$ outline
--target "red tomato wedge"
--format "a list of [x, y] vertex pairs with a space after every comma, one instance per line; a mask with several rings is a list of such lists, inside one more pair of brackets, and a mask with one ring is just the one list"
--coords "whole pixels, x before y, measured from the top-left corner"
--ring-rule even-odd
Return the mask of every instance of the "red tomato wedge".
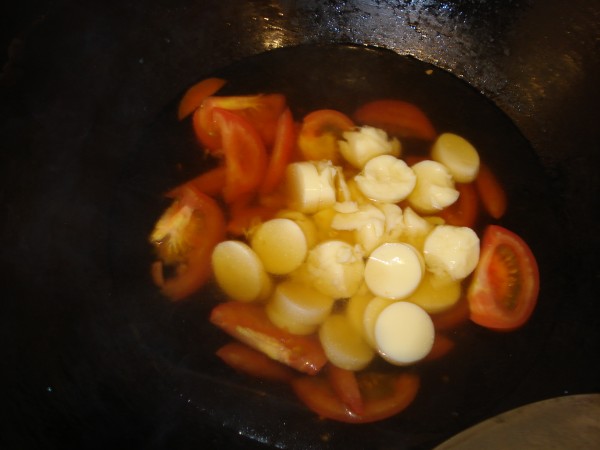
[[344, 405], [350, 409], [350, 411], [358, 415], [364, 414], [364, 404], [356, 376], [355, 372], [340, 368], [330, 363], [327, 367], [327, 373], [329, 382], [333, 390]]
[[476, 188], [485, 210], [493, 218], [498, 219], [502, 217], [507, 209], [507, 199], [506, 194], [502, 186], [494, 174], [485, 164], [481, 164], [479, 172], [475, 182]]
[[458, 200], [454, 203], [440, 212], [439, 215], [444, 219], [447, 224], [457, 226], [461, 226], [473, 228], [477, 220], [479, 208], [478, 204], [479, 200], [477, 192], [473, 184], [470, 183], [466, 184], [458, 183], [454, 186], [460, 194]]
[[266, 170], [267, 160], [267, 154], [263, 142], [252, 124], [241, 116], [228, 110], [220, 109], [214, 109], [213, 115], [221, 137], [226, 169], [226, 180], [223, 192], [223, 196], [226, 202], [230, 203], [244, 195], [256, 191], [263, 179]]
[[225, 345], [217, 350], [216, 355], [232, 368], [247, 375], [264, 380], [287, 383], [291, 381], [295, 375], [293, 370], [288, 367], [245, 345], [238, 342], [233, 342]]
[[500, 330], [510, 330], [518, 328], [528, 321], [536, 306], [539, 290], [539, 271], [536, 259], [527, 244], [516, 234], [500, 226], [491, 225], [486, 228], [483, 236], [480, 260], [475, 272], [467, 294], [470, 310], [470, 317], [473, 322], [488, 328]]
[[258, 133], [264, 143], [268, 148], [272, 145], [275, 139], [278, 119], [287, 106], [285, 96], [278, 94], [260, 94], [248, 96], [212, 96], [205, 98], [200, 107], [195, 111], [193, 119], [194, 130], [199, 140], [209, 152], [218, 154], [222, 146], [221, 136], [219, 128], [215, 121], [214, 112], [217, 109], [234, 112], [249, 122]]
[[323, 109], [319, 110], [316, 110], [306, 115], [303, 120], [301, 132], [303, 134], [311, 136], [319, 136], [328, 133], [336, 135], [339, 137], [343, 131], [348, 131], [353, 129], [355, 125], [351, 118], [339, 111], [331, 109]]
[[197, 83], [188, 89], [180, 101], [178, 109], [178, 119], [181, 120], [193, 113], [201, 105], [203, 100], [208, 97], [213, 95], [225, 85], [226, 81], [219, 78], [207, 78]]
[[261, 185], [260, 191], [263, 195], [272, 192], [280, 183], [283, 180], [287, 166], [291, 161], [293, 157], [296, 144], [296, 129], [292, 114], [287, 107], [278, 119], [277, 128], [274, 145], [271, 154], [265, 177]]
[[328, 159], [335, 163], [339, 161], [339, 154], [337, 141], [341, 138], [344, 131], [349, 131], [355, 128], [354, 122], [346, 115], [339, 111], [330, 109], [323, 109], [314, 111], [306, 115], [303, 120], [298, 139], [298, 146], [304, 158], [308, 160], [317, 160]]
[[326, 364], [327, 358], [318, 340], [311, 336], [302, 336], [294, 335], [278, 328], [269, 319], [261, 305], [236, 302], [228, 302], [217, 305], [211, 312], [210, 321], [223, 330], [240, 341], [273, 359], [304, 373], [315, 374]]
[[358, 123], [383, 129], [389, 134], [405, 138], [416, 138], [431, 141], [435, 139], [437, 135], [436, 131], [426, 114], [416, 105], [404, 101], [389, 99], [383, 99], [370, 102], [365, 104], [357, 109], [354, 113], [353, 118]]
[[[157, 251], [159, 260], [153, 264], [152, 273], [155, 282], [166, 296], [175, 301], [183, 299], [199, 289], [206, 283], [212, 274], [211, 263], [211, 256], [214, 246], [225, 238], [225, 219], [222, 211], [218, 204], [210, 197], [199, 191], [191, 185], [186, 184], [170, 192], [175, 200], [157, 222], [150, 238]], [[174, 275], [166, 278], [163, 270], [165, 266], [174, 267]]]
[[226, 183], [227, 175], [227, 171], [225, 165], [221, 165], [217, 167], [201, 174], [189, 181], [188, 183], [200, 191], [208, 195], [215, 197], [221, 195]]
[[410, 405], [416, 396], [420, 383], [418, 376], [406, 373], [398, 374], [386, 374], [370, 372], [361, 372], [356, 374], [359, 387], [364, 403], [364, 410], [362, 414], [356, 414], [346, 406], [333, 390], [327, 378], [320, 376], [305, 376], [297, 378], [292, 381], [292, 387], [295, 393], [307, 407], [322, 417], [338, 421], [352, 423], [366, 423], [378, 421], [394, 416]]

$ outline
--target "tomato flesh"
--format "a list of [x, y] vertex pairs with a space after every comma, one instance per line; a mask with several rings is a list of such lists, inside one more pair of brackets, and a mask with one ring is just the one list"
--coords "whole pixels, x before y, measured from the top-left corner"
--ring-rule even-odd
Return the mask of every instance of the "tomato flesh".
[[285, 109], [286, 101], [282, 94], [263, 94], [248, 96], [212, 96], [205, 98], [201, 105], [195, 112], [193, 118], [194, 131], [201, 144], [211, 153], [219, 154], [223, 145], [219, 128], [215, 121], [214, 112], [217, 109], [230, 111], [242, 117], [252, 125], [266, 146], [271, 146], [275, 140], [278, 118]]
[[[212, 198], [198, 190], [192, 184], [186, 184], [175, 189], [170, 193], [174, 198], [173, 203], [158, 221], [151, 236], [151, 240], [157, 251], [160, 260], [154, 264], [152, 273], [155, 283], [161, 287], [164, 294], [172, 300], [177, 301], [185, 298], [202, 287], [208, 280], [212, 273], [210, 262], [212, 251], [216, 244], [225, 238], [225, 220], [222, 210]], [[162, 270], [165, 265], [175, 267], [175, 275], [165, 278]]]
[[265, 147], [259, 135], [250, 122], [233, 112], [222, 109], [214, 109], [213, 115], [220, 132], [225, 159], [226, 179], [223, 191], [223, 196], [226, 202], [231, 203], [245, 194], [255, 192], [262, 181], [266, 170], [267, 162], [267, 155]]
[[296, 142], [296, 132], [294, 120], [291, 111], [287, 108], [278, 119], [277, 128], [273, 149], [271, 153], [265, 177], [260, 187], [261, 194], [266, 194], [271, 192], [280, 184], [284, 177], [287, 166], [291, 161], [294, 153]]
[[394, 374], [396, 375], [370, 372], [356, 374], [360, 391], [364, 401], [364, 408], [362, 414], [357, 414], [345, 405], [332, 388], [328, 379], [320, 376], [303, 376], [292, 381], [292, 388], [301, 401], [310, 409], [322, 417], [338, 421], [350, 423], [369, 423], [389, 418], [399, 413], [409, 406], [415, 398], [419, 388], [420, 382], [418, 376], [408, 373]]
[[484, 231], [480, 260], [467, 293], [471, 320], [480, 325], [491, 329], [506, 330], [516, 329], [526, 323], [535, 309], [539, 292], [539, 271], [536, 259], [528, 246], [518, 235], [498, 225], [491, 225]]

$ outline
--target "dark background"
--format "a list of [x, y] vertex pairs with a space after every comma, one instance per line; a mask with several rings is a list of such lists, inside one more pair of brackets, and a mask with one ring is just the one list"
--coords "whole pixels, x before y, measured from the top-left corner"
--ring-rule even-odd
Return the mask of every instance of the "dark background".
[[[49, 1], [2, 3], [2, 50], [3, 75], [0, 81], [2, 162], [2, 227], [1, 270], [4, 288], [0, 330], [4, 344], [2, 400], [3, 420], [0, 426], [0, 448], [102, 448], [125, 445], [140, 448], [240, 447], [302, 443], [301, 429], [277, 420], [278, 407], [295, 414], [293, 404], [259, 404], [266, 411], [264, 429], [245, 430], [243, 417], [231, 417], [228, 423], [202, 409], [193, 373], [182, 374], [193, 362], [179, 360], [176, 369], [169, 363], [177, 358], [191, 326], [185, 319], [195, 306], [175, 311], [160, 303], [143, 303], [128, 292], [115, 295], [106, 242], [115, 236], [110, 222], [114, 212], [112, 195], [128, 153], [155, 117], [195, 80], [236, 60], [274, 47], [318, 43], [358, 43], [390, 48], [452, 72], [490, 99], [511, 118], [532, 146], [549, 181], [548, 196], [555, 212], [548, 226], [561, 229], [545, 251], [563, 256], [552, 284], [560, 286], [560, 298], [550, 332], [530, 370], [507, 398], [480, 412], [479, 419], [540, 398], [600, 391], [598, 357], [600, 329], [597, 215], [599, 188], [598, 74], [600, 70], [599, 10], [594, 1], [458, 1], [198, 2], [166, 1], [92, 2]], [[394, 444], [407, 448], [428, 448], [474, 421], [469, 420]], [[235, 406], [235, 395], [225, 392], [213, 394]], [[379, 431], [394, 441], [394, 434], [383, 426]], [[347, 441], [332, 439], [331, 448]]]

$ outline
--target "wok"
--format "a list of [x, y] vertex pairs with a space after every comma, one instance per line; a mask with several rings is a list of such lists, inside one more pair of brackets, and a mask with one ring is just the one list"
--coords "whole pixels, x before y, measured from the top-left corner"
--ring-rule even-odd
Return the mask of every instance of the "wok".
[[[600, 391], [597, 237], [593, 213], [598, 204], [598, 139], [598, 10], [592, 1], [475, 2], [471, 1], [217, 2], [178, 1], [106, 2], [49, 2], [24, 15], [2, 74], [2, 270], [3, 278], [2, 323], [5, 382], [1, 439], [3, 448], [104, 448], [127, 445], [137, 448], [190, 448], [195, 447], [266, 448], [430, 448], [473, 424], [517, 406], [557, 396]], [[319, 420], [298, 404], [287, 390], [247, 380], [219, 364], [212, 354], [224, 337], [205, 323], [214, 292], [203, 292], [190, 301], [174, 305], [158, 296], [149, 279], [146, 235], [163, 206], [159, 193], [203, 166], [193, 154], [185, 125], [172, 121], [175, 102], [188, 85], [214, 72], [232, 78], [231, 92], [250, 89], [285, 90], [300, 102], [296, 114], [319, 103], [340, 102], [347, 108], [370, 95], [391, 92], [425, 102], [439, 114], [444, 126], [465, 127], [490, 146], [487, 154], [509, 183], [516, 207], [506, 221], [524, 235], [537, 253], [542, 271], [540, 305], [527, 327], [502, 339], [473, 326], [474, 344], [452, 364], [432, 369], [417, 402], [397, 418], [371, 425], [351, 426]], [[424, 68], [433, 70], [434, 81], [422, 74]]]

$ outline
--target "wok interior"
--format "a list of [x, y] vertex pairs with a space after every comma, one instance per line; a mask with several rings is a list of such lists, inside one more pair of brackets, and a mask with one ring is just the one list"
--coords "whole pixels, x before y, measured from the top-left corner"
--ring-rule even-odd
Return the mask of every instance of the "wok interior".
[[[170, 338], [169, 357], [162, 361], [178, 378], [180, 392], [201, 410], [210, 411], [211, 420], [221, 423], [233, 432], [243, 429], [245, 435], [256, 440], [289, 445], [320, 441], [323, 437], [345, 445], [374, 442], [383, 446], [387, 437], [374, 436], [359, 429], [320, 420], [296, 402], [290, 392], [283, 387], [249, 380], [223, 366], [214, 355], [215, 350], [229, 339], [208, 323], [209, 308], [224, 298], [211, 286], [182, 304], [168, 304], [151, 286], [146, 273], [150, 264], [150, 249], [146, 239], [165, 202], [160, 200], [160, 193], [206, 169], [207, 161], [195, 139], [189, 122], [177, 123], [175, 116], [176, 98], [148, 127], [122, 176], [111, 224], [114, 231], [111, 239], [117, 292], [124, 290], [134, 297], [145, 291], [144, 301], [151, 301], [172, 314], [170, 320], [156, 324], [165, 341]], [[297, 119], [315, 108], [335, 108], [350, 114], [360, 103], [379, 98], [398, 98], [418, 104], [429, 114], [439, 131], [450, 131], [467, 136], [503, 180], [510, 200], [509, 212], [502, 222], [516, 230], [526, 238], [540, 259], [543, 273], [556, 270], [554, 256], [545, 254], [543, 242], [557, 239], [559, 229], [541, 226], [550, 221], [552, 210], [545, 198], [548, 182], [531, 147], [511, 121], [488, 100], [465, 83], [445, 71], [386, 50], [345, 45], [308, 46], [270, 51], [241, 61], [214, 74], [229, 81], [222, 95], [284, 92]], [[514, 389], [548, 332], [548, 318], [557, 297], [547, 296], [529, 327], [512, 334], [492, 333], [472, 325], [464, 326], [453, 334], [459, 346], [454, 356], [422, 368], [423, 388], [415, 403], [401, 415], [382, 424], [371, 425], [411, 440], [416, 436], [432, 438], [442, 430], [459, 429], [499, 402]], [[152, 325], [138, 337], [151, 356], [155, 357], [157, 330]], [[284, 420], [289, 425], [282, 433], [276, 423], [265, 425], [265, 417]]]
[[[5, 236], [15, 236], [5, 245], [2, 262], [7, 279], [8, 311], [2, 329], [14, 340], [9, 353], [9, 374], [17, 383], [9, 401], [16, 406], [16, 425], [5, 434], [9, 443], [56, 442], [83, 449], [128, 440], [162, 448], [207, 443], [228, 448], [253, 446], [308, 447], [321, 445], [425, 448], [493, 414], [539, 398], [598, 389], [599, 365], [591, 356], [598, 343], [598, 305], [593, 284], [597, 239], [591, 213], [597, 197], [596, 156], [598, 133], [594, 117], [598, 96], [595, 74], [599, 67], [593, 36], [598, 27], [593, 2], [578, 0], [567, 3], [556, 1], [516, 5], [511, 2], [270, 2], [141, 2], [119, 5], [65, 3], [32, 26], [12, 55], [2, 77], [6, 106], [2, 131], [7, 146], [4, 178]], [[371, 96], [396, 96], [424, 106], [439, 129], [449, 129], [470, 136], [509, 189], [510, 209], [504, 224], [520, 232], [537, 254], [543, 278], [540, 305], [529, 326], [516, 333], [500, 337], [470, 325], [460, 332], [461, 343], [451, 361], [423, 369], [423, 388], [415, 404], [398, 418], [361, 428], [320, 421], [296, 402], [287, 390], [247, 380], [224, 367], [212, 354], [225, 337], [205, 322], [217, 294], [209, 288], [185, 303], [173, 305], [165, 301], [151, 284], [148, 267], [152, 257], [146, 237], [165, 204], [160, 198], [165, 189], [204, 168], [188, 126], [174, 122], [174, 105], [187, 86], [209, 74], [219, 74], [232, 81], [225, 92], [274, 91], [286, 93], [297, 118], [308, 110], [330, 104], [347, 111]]]

